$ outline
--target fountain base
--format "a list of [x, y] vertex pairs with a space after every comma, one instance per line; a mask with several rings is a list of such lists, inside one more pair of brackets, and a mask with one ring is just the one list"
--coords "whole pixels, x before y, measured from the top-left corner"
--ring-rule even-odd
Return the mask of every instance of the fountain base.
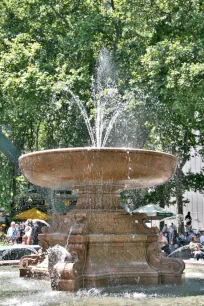
[[175, 283], [179, 285], [182, 281], [182, 273], [185, 267], [182, 260], [162, 257], [157, 241], [158, 237], [156, 228], [149, 228], [145, 226], [146, 214], [138, 214], [131, 216], [121, 209], [110, 211], [106, 211], [97, 209], [93, 210], [74, 209], [67, 215], [59, 216], [55, 216], [53, 226], [40, 235], [40, 245], [45, 250], [58, 244], [68, 249], [71, 255], [71, 260], [57, 261], [49, 265], [43, 264], [41, 256], [27, 256], [23, 257], [20, 263], [20, 275], [22, 276], [42, 278], [50, 276], [52, 288], [56, 290], [69, 291], [76, 291], [81, 288], [102, 287], [124, 285], [148, 285], [169, 284]]

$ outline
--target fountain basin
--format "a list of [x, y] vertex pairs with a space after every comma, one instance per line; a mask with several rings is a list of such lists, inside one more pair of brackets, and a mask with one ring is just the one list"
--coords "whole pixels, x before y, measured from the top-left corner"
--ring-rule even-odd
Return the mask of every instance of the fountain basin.
[[20, 157], [19, 162], [21, 171], [30, 182], [36, 185], [52, 188], [72, 188], [80, 183], [94, 182], [99, 184], [107, 182], [108, 184], [113, 183], [119, 188], [145, 188], [165, 183], [174, 173], [177, 164], [176, 157], [169, 154], [147, 150], [134, 149], [104, 148], [93, 148], [88, 147], [84, 148], [73, 148], [48, 150], [26, 154]]

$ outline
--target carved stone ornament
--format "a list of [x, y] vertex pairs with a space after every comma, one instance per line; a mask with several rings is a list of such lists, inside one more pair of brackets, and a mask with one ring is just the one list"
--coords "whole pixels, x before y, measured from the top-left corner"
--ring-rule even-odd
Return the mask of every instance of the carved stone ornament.
[[175, 156], [163, 153], [143, 150], [110, 148], [72, 148], [68, 149], [51, 150], [32, 153], [20, 157], [19, 162], [21, 170], [29, 181], [37, 185], [50, 188], [73, 189], [78, 190], [78, 200], [75, 208], [66, 215], [54, 215], [53, 224], [50, 228], [46, 228], [39, 238], [43, 251], [51, 250], [56, 245], [60, 246], [71, 256], [66, 256], [58, 260], [59, 251], [49, 254], [47, 260], [41, 261], [41, 257], [23, 257], [20, 266], [20, 275], [30, 277], [50, 277], [53, 290], [75, 291], [81, 288], [86, 288], [122, 285], [157, 285], [163, 283], [177, 283], [181, 281], [184, 265], [181, 260], [162, 257], [161, 251], [158, 247], [158, 228], [149, 228], [145, 225], [146, 215], [142, 214], [131, 215], [121, 209], [120, 198], [120, 191], [127, 189], [144, 188], [162, 184], [168, 181], [175, 171], [177, 163]]

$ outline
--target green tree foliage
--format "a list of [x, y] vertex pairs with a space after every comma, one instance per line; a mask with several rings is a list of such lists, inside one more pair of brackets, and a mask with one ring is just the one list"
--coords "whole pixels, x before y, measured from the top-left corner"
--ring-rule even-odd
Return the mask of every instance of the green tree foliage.
[[12, 181], [11, 178], [13, 174], [12, 172], [12, 168], [7, 159], [2, 155], [0, 155], [0, 165], [1, 169], [0, 174], [0, 199], [1, 207], [6, 207], [9, 211], [10, 207], [11, 201], [12, 185]]
[[[0, 6], [0, 125], [5, 129], [10, 129], [10, 137], [22, 152], [50, 148], [72, 146], [83, 146], [89, 144], [88, 135], [83, 120], [77, 107], [73, 107], [68, 99], [62, 94], [64, 86], [68, 86], [83, 102], [88, 112], [90, 112], [91, 78], [94, 73], [100, 49], [104, 46], [111, 50], [118, 68], [118, 82], [120, 93], [132, 96], [127, 113], [131, 116], [132, 130], [137, 131], [131, 135], [131, 127], [125, 127], [128, 143], [134, 146], [163, 150], [176, 154], [178, 156], [181, 173], [184, 162], [190, 157], [190, 149], [203, 142], [202, 138], [196, 137], [194, 131], [200, 131], [201, 136], [204, 130], [203, 117], [203, 107], [204, 41], [203, 0], [159, 0], [155, 1], [127, 0], [52, 0], [1, 0]], [[183, 175], [177, 174], [182, 183], [182, 191], [186, 188], [183, 179]], [[116, 139], [122, 138], [116, 127]], [[11, 175], [8, 179], [8, 185], [12, 177]], [[139, 93], [143, 92], [143, 99]]]

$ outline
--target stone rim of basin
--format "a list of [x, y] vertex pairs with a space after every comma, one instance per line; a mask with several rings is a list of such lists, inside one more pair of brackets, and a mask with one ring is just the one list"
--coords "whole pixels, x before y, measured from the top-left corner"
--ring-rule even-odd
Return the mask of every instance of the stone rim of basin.
[[79, 148], [56, 149], [34, 152], [23, 155], [19, 158], [19, 163], [21, 171], [30, 182], [43, 187], [58, 188], [66, 189], [81, 185], [106, 185], [119, 186], [114, 189], [117, 190], [152, 187], [166, 182], [171, 178], [175, 171], [177, 163], [176, 157], [170, 154], [166, 153], [149, 150], [126, 148], [105, 148], [83, 147]]

